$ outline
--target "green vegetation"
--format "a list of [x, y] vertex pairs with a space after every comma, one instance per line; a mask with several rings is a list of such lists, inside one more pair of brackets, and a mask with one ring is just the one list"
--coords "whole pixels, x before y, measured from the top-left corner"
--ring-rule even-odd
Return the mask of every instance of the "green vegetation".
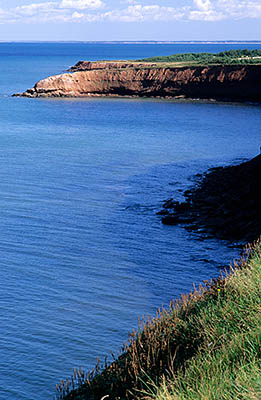
[[210, 64], [219, 65], [226, 65], [235, 64], [239, 65], [250, 64], [257, 64], [261, 63], [261, 50], [250, 50], [245, 49], [241, 50], [231, 50], [218, 53], [187, 53], [170, 55], [170, 56], [155, 57], [138, 60], [137, 61], [143, 62], [166, 63], [183, 63], [197, 65], [212, 65]]
[[173, 371], [169, 377], [164, 377], [159, 388], [153, 383], [149, 389], [150, 399], [165, 400], [188, 399], [217, 399], [231, 400], [248, 399], [257, 400], [261, 398], [261, 377], [260, 344], [261, 334], [260, 330], [261, 304], [260, 298], [261, 292], [260, 285], [261, 269], [260, 246], [259, 251], [254, 254], [252, 260], [248, 263], [249, 267], [239, 271], [231, 278], [226, 280], [226, 284], [220, 289], [217, 301], [209, 300], [206, 308], [200, 308], [194, 322], [199, 332], [201, 328], [202, 343], [196, 355], [185, 363], [177, 372]]
[[139, 325], [139, 329], [130, 335], [129, 344], [125, 343], [118, 357], [103, 366], [99, 366], [99, 360], [93, 371], [85, 374], [81, 371], [75, 371], [70, 381], [62, 382], [57, 386], [58, 394], [57, 398], [81, 400], [86, 399], [99, 400], [104, 397], [115, 400], [133, 399], [168, 400], [181, 399], [185, 400], [194, 399], [232, 400], [261, 398], [260, 328], [261, 306], [261, 242], [259, 241], [253, 246], [248, 246], [243, 257], [237, 265], [236, 261], [228, 273], [196, 289], [188, 295], [183, 295], [179, 301], [170, 304], [169, 310], [160, 309], [154, 319], [143, 320]]

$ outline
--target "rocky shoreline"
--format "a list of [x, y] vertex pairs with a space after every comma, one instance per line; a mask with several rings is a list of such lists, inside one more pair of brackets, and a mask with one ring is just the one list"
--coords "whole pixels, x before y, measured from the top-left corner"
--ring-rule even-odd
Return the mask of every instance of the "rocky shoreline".
[[199, 177], [196, 186], [184, 192], [185, 202], [180, 202], [170, 199], [164, 203], [163, 208], [158, 214], [162, 215], [162, 223], [168, 225], [174, 225], [181, 224], [188, 230], [199, 232], [207, 237], [212, 236], [231, 241], [239, 241], [244, 243], [251, 242], [259, 237], [261, 228], [261, 197], [260, 193], [261, 167], [261, 154], [249, 161], [234, 166], [213, 168]]
[[159, 66], [154, 63], [138, 63], [118, 61], [112, 62], [96, 62], [80, 61], [66, 73], [52, 76], [37, 82], [33, 88], [27, 90], [23, 93], [17, 93], [13, 96], [32, 97], [79, 97], [98, 96], [157, 97], [171, 99], [203, 99], [223, 101], [252, 102], [261, 102], [261, 65], [226, 65], [204, 66], [188, 66], [176, 67], [167, 65]]

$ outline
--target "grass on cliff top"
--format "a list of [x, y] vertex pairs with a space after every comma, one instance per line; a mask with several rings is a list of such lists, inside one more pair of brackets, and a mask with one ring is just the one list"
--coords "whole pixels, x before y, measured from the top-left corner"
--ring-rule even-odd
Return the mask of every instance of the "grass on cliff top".
[[242, 50], [230, 50], [218, 53], [190, 53], [176, 54], [168, 56], [159, 56], [143, 59], [137, 60], [135, 61], [143, 62], [166, 63], [178, 64], [179, 66], [186, 65], [226, 65], [235, 65], [261, 64], [261, 50], [250, 50], [244, 49]]
[[99, 400], [104, 397], [109, 400], [140, 399], [158, 400], [195, 399], [231, 400], [236, 399], [261, 399], [260, 331], [261, 301], [260, 283], [261, 279], [261, 242], [259, 241], [254, 245], [247, 248], [245, 255], [238, 264], [234, 263], [229, 272], [219, 278], [200, 287], [170, 306], [169, 310], [160, 310], [154, 319], [142, 321], [138, 330], [130, 335], [129, 344], [125, 343], [119, 355], [113, 361], [102, 366], [98, 363], [92, 372], [85, 373], [75, 370], [71, 379], [57, 385], [58, 399]]

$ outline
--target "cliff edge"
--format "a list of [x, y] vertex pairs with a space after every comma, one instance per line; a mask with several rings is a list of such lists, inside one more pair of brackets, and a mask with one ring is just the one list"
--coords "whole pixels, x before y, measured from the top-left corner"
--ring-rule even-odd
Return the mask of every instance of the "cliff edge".
[[49, 77], [45, 79], [38, 81], [32, 89], [28, 89], [24, 93], [15, 95], [27, 97], [73, 97], [96, 96], [126, 96], [147, 97], [212, 99], [228, 101], [246, 101], [261, 102], [261, 65], [230, 65], [175, 67], [166, 65], [164, 66], [153, 63], [125, 62], [96, 62], [80, 61], [66, 73]]

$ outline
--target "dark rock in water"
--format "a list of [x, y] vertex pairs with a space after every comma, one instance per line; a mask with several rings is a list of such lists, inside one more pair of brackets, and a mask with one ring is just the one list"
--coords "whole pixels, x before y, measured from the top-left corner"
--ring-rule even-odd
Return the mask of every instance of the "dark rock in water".
[[178, 201], [174, 201], [172, 197], [171, 199], [167, 200], [163, 205], [164, 208], [173, 208], [179, 203]]
[[190, 209], [190, 203], [188, 202], [181, 202], [183, 203], [179, 203], [174, 207], [175, 209], [175, 211], [180, 212], [185, 212]]
[[164, 215], [162, 216], [166, 215], [169, 215], [169, 211], [166, 209], [162, 209], [164, 210], [161, 210], [155, 214], [160, 215]]
[[175, 225], [179, 223], [184, 223], [187, 229], [197, 231], [203, 231], [221, 238], [236, 241], [252, 241], [260, 235], [261, 231], [261, 198], [260, 194], [261, 174], [261, 154], [250, 161], [234, 166], [213, 168], [203, 175], [197, 185], [184, 193], [186, 202], [182, 203], [176, 202], [172, 199], [163, 205], [165, 213], [168, 208], [169, 214], [164, 216], [162, 219], [163, 224]]
[[176, 225], [181, 222], [180, 221], [180, 220], [178, 215], [167, 215], [162, 218], [162, 223], [166, 225]]

